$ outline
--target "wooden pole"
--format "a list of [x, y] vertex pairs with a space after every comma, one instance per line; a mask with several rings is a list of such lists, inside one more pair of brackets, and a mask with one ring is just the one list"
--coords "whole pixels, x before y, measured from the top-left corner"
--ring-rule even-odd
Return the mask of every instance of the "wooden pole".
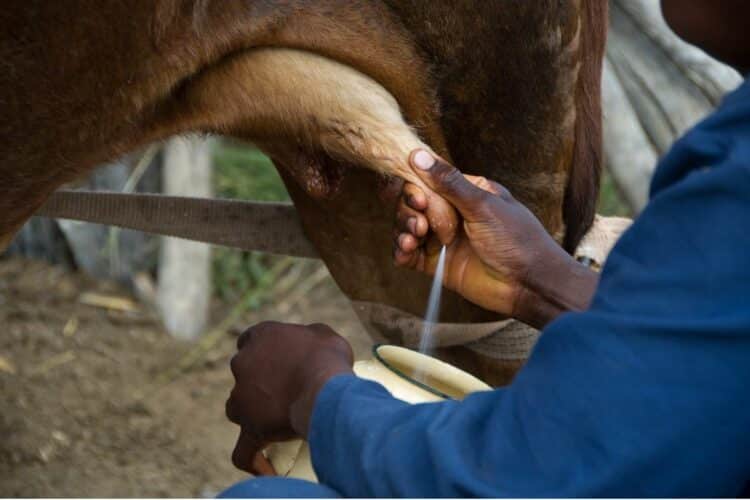
[[[211, 250], [209, 245], [167, 237], [162, 238], [158, 278], [158, 301], [164, 325], [173, 336], [188, 340], [195, 340], [205, 331], [208, 320], [212, 286], [211, 273]], [[163, 176], [163, 190], [164, 194], [204, 197], [212, 196], [211, 179], [211, 141], [196, 137], [181, 137], [171, 139], [166, 145], [164, 151]]]

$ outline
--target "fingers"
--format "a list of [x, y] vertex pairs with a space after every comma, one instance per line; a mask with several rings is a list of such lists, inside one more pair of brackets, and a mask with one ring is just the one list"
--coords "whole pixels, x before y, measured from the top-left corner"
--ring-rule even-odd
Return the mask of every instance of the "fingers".
[[[401, 243], [397, 240], [393, 255], [395, 265], [398, 267], [403, 267], [416, 270], [431, 275], [434, 273], [442, 244], [438, 238], [436, 236], [428, 238], [426, 242], [421, 244], [413, 250], [409, 251], [404, 250], [400, 247]], [[408, 247], [410, 245], [403, 245]]]
[[252, 465], [252, 473], [257, 476], [277, 476], [278, 474], [272, 463], [268, 459], [262, 451], [255, 453], [253, 458]]
[[[399, 201], [396, 218], [396, 228], [394, 232], [395, 247], [394, 252], [394, 261], [397, 266], [429, 271], [439, 251], [439, 245], [433, 246], [433, 251], [423, 251], [422, 247], [430, 227], [428, 220], [425, 214], [429, 209], [428, 195], [419, 187], [411, 183], [406, 183]], [[511, 198], [509, 192], [498, 183], [481, 176], [463, 175], [467, 182], [483, 191], [507, 200]]]
[[416, 210], [421, 211], [425, 210], [427, 207], [427, 197], [422, 189], [413, 183], [407, 182], [403, 186], [402, 196], [406, 205]]
[[[229, 421], [238, 425], [242, 425], [242, 418], [241, 413], [236, 402], [237, 401], [234, 393], [236, 389], [236, 385], [225, 404], [225, 412], [226, 416]], [[233, 370], [234, 373], [234, 367]]]
[[420, 245], [420, 241], [411, 234], [407, 233], [402, 233], [397, 236], [396, 241], [396, 247], [400, 250], [405, 253], [411, 253], [417, 250]]
[[419, 186], [408, 181], [404, 186], [403, 197], [404, 201], [403, 205], [423, 214], [424, 219], [417, 217], [418, 231], [417, 237], [424, 236], [431, 227], [443, 244], [449, 244], [455, 236], [458, 225], [458, 216], [453, 206], [442, 197], [431, 191], [424, 185]]
[[[468, 220], [474, 219], [487, 200], [490, 189], [486, 190], [476, 185], [468, 179], [457, 169], [441, 158], [436, 158], [426, 151], [422, 150], [415, 150], [410, 157], [410, 162], [414, 171], [425, 183], [435, 193], [443, 197], [451, 204], [456, 207], [463, 217]], [[492, 189], [496, 188], [485, 179], [482, 181], [476, 181]]]
[[394, 262], [396, 266], [411, 268], [415, 267], [419, 261], [419, 255], [417, 251], [422, 244], [429, 230], [429, 221], [423, 212], [428, 206], [427, 196], [421, 188], [411, 183], [405, 183], [402, 193], [398, 203], [396, 217], [396, 226], [394, 232]]
[[427, 218], [423, 212], [428, 208], [428, 204], [427, 197], [421, 188], [411, 183], [405, 183], [397, 208], [396, 226], [400, 233], [406, 233], [411, 234], [417, 238], [421, 238], [425, 236], [429, 229], [429, 224]]
[[393, 256], [395, 265], [398, 267], [413, 268], [417, 268], [417, 264], [420, 251], [411, 252], [407, 252], [397, 247], [394, 250]]
[[433, 230], [442, 244], [447, 245], [453, 241], [459, 227], [459, 218], [455, 208], [442, 197], [434, 193], [427, 192], [427, 207], [424, 212], [428, 222], [429, 227]]
[[257, 476], [273, 476], [278, 475], [274, 467], [261, 450], [266, 446], [261, 441], [257, 439], [253, 433], [245, 428], [241, 428], [239, 436], [232, 454], [232, 463], [239, 469]]
[[[397, 266], [412, 267], [418, 262], [414, 253], [423, 243], [424, 238], [429, 230], [429, 224], [425, 215], [408, 205], [410, 204], [423, 210], [427, 205], [427, 201], [420, 189], [412, 184], [407, 184], [403, 195], [400, 200], [396, 218], [396, 228], [394, 233], [395, 243], [394, 260]], [[418, 196], [412, 196], [408, 191], [418, 190]]]
[[433, 193], [427, 195], [420, 187], [410, 183], [406, 183], [397, 207], [396, 226], [394, 233], [394, 262], [397, 266], [422, 270], [425, 256], [421, 250], [431, 226], [441, 241], [452, 241], [457, 225], [457, 218], [453, 208], [446, 212], [445, 207], [449, 207], [443, 199]]
[[232, 454], [232, 462], [234, 466], [249, 473], [254, 473], [254, 468], [255, 456], [263, 449], [263, 443], [257, 438], [255, 434], [251, 432], [245, 427], [241, 427], [239, 435]]
[[264, 455], [262, 451], [258, 451], [253, 458], [253, 468], [252, 473], [258, 476], [278, 476], [279, 474], [276, 469], [268, 458]]
[[396, 221], [396, 227], [399, 231], [399, 233], [405, 233], [410, 234], [417, 238], [421, 238], [425, 236], [429, 229], [428, 220], [424, 214], [406, 205], [404, 200], [402, 199], [397, 210]]

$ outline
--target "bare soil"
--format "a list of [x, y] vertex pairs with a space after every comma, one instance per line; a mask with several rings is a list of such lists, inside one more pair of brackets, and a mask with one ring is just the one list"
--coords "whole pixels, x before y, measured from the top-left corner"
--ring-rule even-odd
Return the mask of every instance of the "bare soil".
[[[163, 331], [154, 313], [146, 305], [135, 302], [135, 309], [126, 312], [81, 303], [83, 294], [92, 292], [106, 297], [129, 297], [128, 291], [111, 283], [103, 283], [38, 262], [18, 259], [0, 260], [0, 492], [0, 496], [161, 497], [212, 496], [247, 475], [234, 469], [229, 458], [236, 435], [236, 427], [224, 418], [224, 403], [233, 383], [227, 364], [233, 352], [236, 335], [249, 324], [268, 319], [305, 323], [326, 322], [350, 339], [359, 353], [367, 351], [368, 343], [348, 302], [329, 279], [293, 304], [278, 304], [247, 314], [191, 365], [185, 366], [185, 356], [196, 346], [175, 340]], [[217, 305], [213, 314], [216, 324], [227, 314], [227, 306]]]

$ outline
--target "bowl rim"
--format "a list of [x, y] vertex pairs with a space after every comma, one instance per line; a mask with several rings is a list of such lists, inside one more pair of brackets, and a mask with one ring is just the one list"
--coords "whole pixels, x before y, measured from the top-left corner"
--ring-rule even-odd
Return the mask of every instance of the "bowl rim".
[[451, 368], [456, 368], [434, 357], [400, 346], [384, 343], [379, 343], [372, 346], [372, 356], [386, 368], [402, 379], [426, 391], [443, 399], [450, 400], [455, 400], [455, 398], [437, 389], [415, 379], [394, 366], [385, 359], [378, 351], [382, 347], [390, 347], [405, 350], [414, 355], [418, 356], [422, 356], [440, 364], [444, 364]]

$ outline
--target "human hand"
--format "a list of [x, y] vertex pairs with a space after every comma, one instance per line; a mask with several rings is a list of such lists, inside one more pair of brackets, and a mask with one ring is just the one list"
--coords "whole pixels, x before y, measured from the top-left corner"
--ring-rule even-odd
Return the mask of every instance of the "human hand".
[[264, 322], [249, 328], [237, 339], [238, 353], [231, 359], [231, 369], [235, 379], [235, 385], [226, 404], [226, 418], [240, 426], [240, 433], [232, 455], [233, 464], [242, 470], [261, 475], [273, 474], [273, 469], [259, 452], [270, 443], [301, 437], [306, 437], [313, 408], [318, 393], [329, 379], [340, 374], [352, 374], [353, 354], [350, 345], [328, 326], [320, 324], [306, 326], [271, 322]]
[[[484, 308], [519, 319], [535, 326], [541, 326], [564, 310], [587, 306], [597, 279], [576, 262], [554, 241], [534, 215], [502, 186], [484, 178], [465, 175], [443, 160], [423, 151], [414, 151], [409, 159], [413, 170], [435, 194], [443, 197], [456, 208], [463, 220], [461, 224], [454, 224], [452, 234], [436, 234], [429, 232], [433, 225], [429, 198], [414, 184], [406, 183], [397, 209], [395, 261], [397, 265], [433, 274], [436, 266], [441, 241], [447, 245], [444, 285]], [[583, 287], [580, 298], [560, 291], [570, 278], [588, 283], [593, 279], [593, 287]]]

